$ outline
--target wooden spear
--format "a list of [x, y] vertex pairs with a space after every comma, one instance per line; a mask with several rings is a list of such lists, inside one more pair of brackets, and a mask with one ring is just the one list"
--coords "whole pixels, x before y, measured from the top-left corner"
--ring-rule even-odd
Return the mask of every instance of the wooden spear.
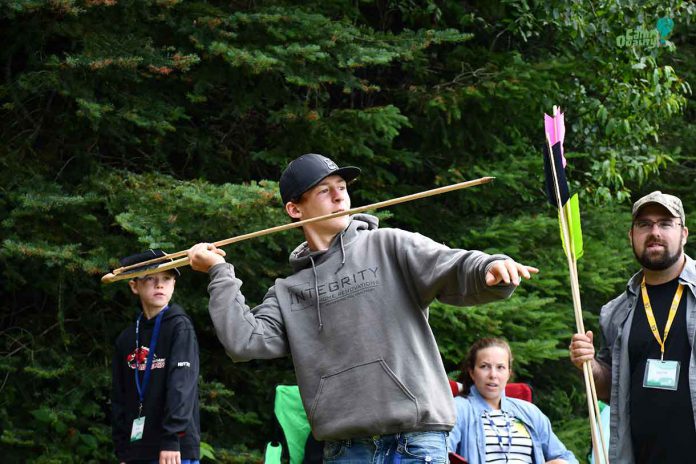
[[[300, 221], [273, 227], [259, 231], [225, 239], [212, 243], [217, 247], [222, 247], [230, 244], [295, 228], [301, 227], [307, 224], [382, 208], [419, 199], [467, 188], [491, 182], [495, 177], [483, 177], [480, 178], [433, 189], [363, 206]], [[101, 278], [103, 284], [139, 277], [189, 265], [186, 249], [175, 253], [169, 254], [136, 264], [115, 269]], [[140, 269], [144, 266], [152, 265], [157, 263], [163, 263], [148, 269]]]

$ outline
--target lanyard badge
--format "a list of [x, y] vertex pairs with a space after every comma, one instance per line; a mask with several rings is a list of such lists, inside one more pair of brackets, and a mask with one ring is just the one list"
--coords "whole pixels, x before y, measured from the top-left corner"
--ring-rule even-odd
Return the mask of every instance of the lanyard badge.
[[145, 422], [145, 416], [142, 416], [142, 412], [143, 404], [150, 378], [153, 359], [161, 326], [163, 315], [169, 307], [168, 305], [157, 315], [151, 338], [149, 350], [146, 362], [144, 376], [141, 384], [139, 373], [139, 356], [140, 351], [139, 334], [139, 328], [142, 317], [142, 312], [136, 321], [136, 345], [135, 368], [135, 382], [139, 397], [139, 406], [138, 417], [133, 422], [130, 440], [132, 442], [142, 439]]
[[661, 337], [658, 329], [657, 324], [647, 291], [644, 276], [641, 283], [641, 292], [647, 318], [649, 323], [650, 329], [659, 345], [661, 353], [660, 359], [647, 359], [643, 383], [644, 388], [650, 388], [672, 390], [677, 390], [680, 367], [680, 361], [665, 361], [664, 357], [666, 341], [677, 312], [683, 291], [683, 284], [678, 284], [669, 312], [664, 331], [664, 336]]

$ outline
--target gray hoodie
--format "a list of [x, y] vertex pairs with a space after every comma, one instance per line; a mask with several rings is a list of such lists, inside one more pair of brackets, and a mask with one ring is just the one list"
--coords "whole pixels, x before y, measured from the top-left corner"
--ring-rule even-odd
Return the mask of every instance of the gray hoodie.
[[295, 274], [275, 281], [261, 304], [252, 309], [247, 306], [231, 263], [221, 263], [210, 268], [209, 309], [218, 337], [233, 360], [266, 359], [292, 355], [301, 396], [314, 436], [319, 440], [335, 440], [411, 431], [449, 431], [455, 421], [453, 400], [439, 352], [428, 322], [428, 305], [436, 298], [445, 303], [463, 306], [483, 303], [510, 296], [514, 286], [486, 287], [485, 276], [489, 264], [506, 256], [448, 248], [419, 234], [396, 229], [378, 229], [378, 218], [360, 214], [352, 217], [349, 226], [333, 240], [327, 251], [311, 252], [305, 242], [289, 256]]

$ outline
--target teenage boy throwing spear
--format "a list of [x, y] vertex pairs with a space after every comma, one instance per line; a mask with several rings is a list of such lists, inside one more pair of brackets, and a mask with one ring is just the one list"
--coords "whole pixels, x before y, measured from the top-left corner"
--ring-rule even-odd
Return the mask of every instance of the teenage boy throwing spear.
[[[315, 438], [324, 441], [324, 462], [368, 461], [389, 462], [392, 456], [407, 464], [412, 459], [443, 463], [447, 460], [446, 435], [455, 422], [453, 400], [438, 349], [428, 322], [428, 306], [435, 298], [447, 304], [474, 305], [508, 297], [518, 284], [538, 269], [517, 263], [506, 256], [449, 248], [419, 234], [396, 229], [378, 229], [378, 220], [373, 215], [358, 214], [303, 225], [305, 240], [289, 255], [294, 274], [276, 281], [259, 305], [252, 309], [247, 306], [232, 265], [224, 261], [225, 252], [208, 243], [197, 244], [187, 252], [193, 269], [209, 273], [209, 309], [215, 329], [229, 356], [236, 361], [274, 358], [292, 355], [301, 396]], [[306, 154], [290, 163], [280, 178], [280, 192], [287, 214], [294, 220], [303, 220], [350, 209], [351, 204], [347, 185], [361, 173], [357, 167], [339, 167], [324, 155]]]

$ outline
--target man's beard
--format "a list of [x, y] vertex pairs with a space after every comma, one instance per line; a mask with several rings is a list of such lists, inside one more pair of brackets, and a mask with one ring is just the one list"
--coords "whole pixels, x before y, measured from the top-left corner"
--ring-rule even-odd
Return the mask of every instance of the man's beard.
[[648, 248], [647, 243], [641, 255], [636, 252], [635, 246], [631, 247], [633, 248], [634, 255], [641, 266], [649, 270], [658, 271], [666, 270], [678, 261], [681, 257], [681, 250], [679, 250], [675, 253], [671, 254], [666, 244], [660, 243], [663, 247], [664, 251], [660, 254], [651, 256], [648, 253]]

